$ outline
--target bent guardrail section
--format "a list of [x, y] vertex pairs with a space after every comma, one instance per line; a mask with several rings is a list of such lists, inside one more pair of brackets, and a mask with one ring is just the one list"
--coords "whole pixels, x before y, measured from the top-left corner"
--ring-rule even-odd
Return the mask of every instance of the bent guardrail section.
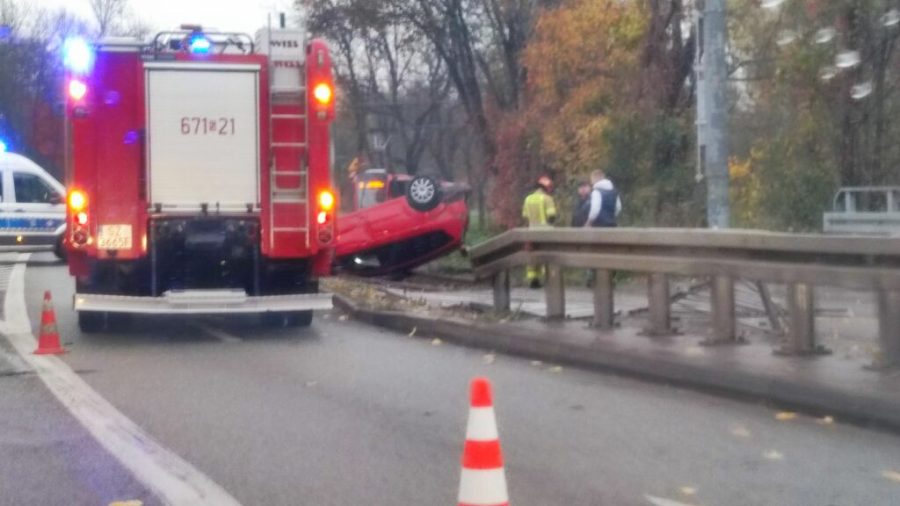
[[562, 318], [566, 314], [562, 268], [595, 269], [594, 300], [594, 326], [608, 329], [613, 325], [614, 304], [612, 272], [617, 270], [648, 274], [649, 323], [648, 334], [667, 334], [671, 332], [668, 275], [704, 276], [712, 279], [712, 297], [713, 343], [729, 343], [737, 341], [734, 284], [737, 279], [781, 283], [788, 285], [789, 345], [777, 351], [786, 354], [813, 354], [822, 350], [815, 342], [815, 286], [830, 286], [877, 292], [881, 351], [874, 365], [880, 367], [900, 365], [900, 238], [853, 237], [794, 234], [741, 230], [674, 229], [514, 229], [469, 249], [469, 256], [477, 277], [492, 280], [495, 310], [508, 312], [510, 304], [509, 269], [529, 264], [545, 264], [547, 268], [545, 287], [548, 318]]

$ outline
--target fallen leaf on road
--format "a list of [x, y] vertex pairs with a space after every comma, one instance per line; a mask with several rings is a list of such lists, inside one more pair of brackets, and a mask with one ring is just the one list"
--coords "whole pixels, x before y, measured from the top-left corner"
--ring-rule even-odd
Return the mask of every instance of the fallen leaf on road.
[[543, 365], [544, 364], [540, 361], [536, 360], [532, 361], [531, 360], [531, 365], [537, 367], [539, 367]]
[[685, 486], [680, 488], [680, 492], [684, 495], [691, 496], [696, 494], [697, 490], [695, 487], [689, 486]]
[[751, 433], [745, 426], [739, 425], [732, 428], [731, 432], [734, 436], [738, 437], [747, 438], [751, 437]]
[[645, 494], [645, 499], [655, 506], [693, 506], [693, 505], [668, 499], [652, 496], [648, 494]]
[[766, 459], [773, 460], [783, 460], [784, 456], [783, 454], [776, 450], [767, 450], [763, 455]]
[[417, 331], [417, 327], [413, 327], [411, 331], [409, 332], [408, 337], [414, 337]]
[[434, 346], [438, 346], [442, 345], [442, 343], [441, 339], [437, 338], [436, 338], [431, 341], [431, 345]]
[[489, 365], [494, 363], [496, 359], [496, 355], [492, 353], [488, 354], [483, 355], [483, 362], [485, 365]]
[[684, 355], [693, 357], [705, 355], [707, 350], [698, 346], [692, 346], [685, 349], [684, 351]]
[[900, 472], [893, 470], [886, 470], [882, 472], [882, 477], [891, 481], [898, 483], [900, 483]]
[[783, 411], [776, 414], [775, 419], [779, 421], [787, 421], [794, 420], [797, 415], [793, 412], [789, 412]]
[[550, 368], [549, 367], [549, 372], [554, 373], [561, 373], [563, 369], [561, 366], [554, 366]]

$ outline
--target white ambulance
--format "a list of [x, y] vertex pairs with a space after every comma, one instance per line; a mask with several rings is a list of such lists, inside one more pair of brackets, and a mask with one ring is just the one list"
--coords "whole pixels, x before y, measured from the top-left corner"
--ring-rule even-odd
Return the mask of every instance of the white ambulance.
[[66, 254], [61, 242], [65, 231], [65, 188], [45, 170], [26, 157], [6, 151], [4, 144], [0, 143], [0, 251], [52, 251], [62, 259]]

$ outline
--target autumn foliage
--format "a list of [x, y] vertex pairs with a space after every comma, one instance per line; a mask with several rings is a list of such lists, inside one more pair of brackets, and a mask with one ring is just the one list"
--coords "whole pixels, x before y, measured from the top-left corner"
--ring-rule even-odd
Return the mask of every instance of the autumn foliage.
[[[659, 176], [676, 165], [684, 165], [689, 155], [688, 130], [666, 129], [685, 113], [666, 103], [667, 95], [655, 92], [668, 86], [684, 88], [684, 76], [676, 76], [666, 71], [678, 65], [665, 60], [673, 55], [660, 54], [658, 44], [673, 45], [656, 39], [656, 16], [667, 14], [653, 9], [648, 3], [607, 0], [570, 0], [543, 12], [537, 20], [532, 38], [523, 54], [523, 66], [527, 72], [526, 98], [521, 109], [498, 117], [496, 129], [498, 185], [512, 190], [497, 204], [496, 215], [503, 224], [515, 223], [521, 195], [539, 172], [548, 172], [554, 175], [561, 190], [557, 197], [566, 209], [573, 188], [596, 168], [604, 168], [632, 198], [625, 198], [632, 221], [654, 221], [667, 207], [661, 204], [667, 193], [658, 187]], [[677, 20], [680, 12], [668, 11]]]

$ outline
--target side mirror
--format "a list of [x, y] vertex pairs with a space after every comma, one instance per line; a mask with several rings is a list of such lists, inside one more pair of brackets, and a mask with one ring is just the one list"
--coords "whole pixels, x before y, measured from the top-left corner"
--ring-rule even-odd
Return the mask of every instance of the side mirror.
[[65, 201], [64, 197], [58, 194], [55, 193], [51, 195], [48, 202], [54, 205], [64, 204], [66, 202]]

